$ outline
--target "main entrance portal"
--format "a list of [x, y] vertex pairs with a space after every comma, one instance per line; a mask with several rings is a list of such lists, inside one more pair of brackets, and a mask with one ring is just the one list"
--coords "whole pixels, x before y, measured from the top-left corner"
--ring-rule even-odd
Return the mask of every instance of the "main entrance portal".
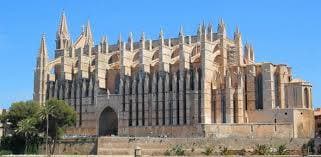
[[106, 107], [101, 114], [99, 120], [99, 136], [106, 136], [117, 135], [118, 133], [118, 120], [117, 113], [110, 107]]

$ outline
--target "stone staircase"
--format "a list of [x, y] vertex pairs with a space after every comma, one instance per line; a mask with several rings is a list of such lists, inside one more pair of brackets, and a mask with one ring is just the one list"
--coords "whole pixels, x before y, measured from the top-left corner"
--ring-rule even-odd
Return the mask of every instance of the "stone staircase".
[[100, 155], [133, 155], [134, 153], [135, 147], [138, 146], [142, 148], [142, 154], [147, 155], [163, 155], [164, 153], [168, 148], [168, 143], [164, 142], [164, 138], [147, 138], [121, 137], [101, 137], [98, 139], [97, 154]]
[[236, 138], [224, 138], [220, 139], [206, 138], [168, 138], [146, 137], [99, 137], [97, 145], [97, 155], [134, 155], [135, 151], [135, 147], [140, 147], [143, 155], [163, 156], [166, 151], [171, 149], [178, 145], [183, 145], [186, 154], [195, 155], [202, 155], [202, 151], [208, 146], [215, 146], [216, 151], [218, 151], [225, 147], [226, 147], [230, 150], [239, 150], [244, 149], [249, 150], [253, 150], [256, 144], [265, 144], [275, 146], [282, 144], [286, 144], [288, 150], [296, 150], [300, 151], [302, 144], [307, 143], [308, 139], [250, 139], [246, 138], [242, 139]]

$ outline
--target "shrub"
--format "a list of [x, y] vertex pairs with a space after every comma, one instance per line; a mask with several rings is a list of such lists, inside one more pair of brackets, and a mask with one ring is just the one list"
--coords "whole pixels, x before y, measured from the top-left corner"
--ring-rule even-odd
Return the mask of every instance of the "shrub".
[[305, 155], [314, 154], [315, 153], [314, 150], [314, 140], [312, 139], [307, 142], [309, 143], [303, 144], [302, 149], [302, 154]]
[[177, 156], [184, 156], [185, 155], [185, 151], [182, 145], [176, 145], [171, 149], [169, 149], [164, 152], [165, 157], [166, 156], [169, 156], [173, 154]]
[[269, 155], [270, 153], [270, 147], [268, 145], [262, 144], [264, 145], [258, 144], [257, 144], [254, 150], [254, 154], [257, 155]]
[[285, 144], [280, 144], [282, 145], [277, 146], [276, 153], [276, 155], [288, 155], [289, 153], [287, 149]]
[[12, 154], [12, 151], [8, 150], [0, 150], [0, 156], [4, 155], [8, 155]]
[[167, 149], [164, 153], [165, 156], [170, 156], [171, 154], [171, 150], [169, 150]]
[[191, 149], [191, 152], [194, 152], [195, 150], [195, 148], [193, 146]]
[[230, 150], [229, 151], [227, 147], [224, 147], [222, 151], [221, 150], [222, 155], [232, 155], [232, 152]]
[[238, 152], [238, 156], [239, 155], [245, 156], [246, 152], [246, 150], [244, 148], [242, 149]]
[[203, 153], [202, 151], [202, 154], [206, 155], [207, 156], [212, 155], [214, 150], [212, 147], [206, 147]]
[[171, 150], [173, 151], [175, 155], [180, 156], [181, 156], [185, 155], [185, 151], [182, 145], [177, 145]]

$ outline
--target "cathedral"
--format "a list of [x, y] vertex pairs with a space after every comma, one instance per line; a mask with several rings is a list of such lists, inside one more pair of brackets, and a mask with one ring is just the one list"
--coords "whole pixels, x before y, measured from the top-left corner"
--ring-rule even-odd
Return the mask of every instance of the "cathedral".
[[73, 42], [68, 31], [66, 15], [62, 13], [56, 36], [56, 47], [54, 53], [54, 58], [49, 60], [45, 37], [42, 35], [34, 76], [34, 101], [44, 105], [47, 99], [58, 99], [65, 100], [77, 113], [77, 121], [74, 127], [68, 129], [65, 134], [73, 134], [107, 136], [137, 136], [196, 137], [248, 137], [263, 138], [267, 137], [290, 138], [305, 138], [314, 136], [314, 122], [312, 100], [312, 85], [306, 81], [293, 78], [291, 67], [284, 64], [275, 64], [268, 62], [255, 63], [255, 54], [253, 45], [247, 43], [243, 45], [241, 33], [237, 27], [232, 38], [228, 37], [224, 21], [220, 20], [216, 28], [211, 24], [200, 24], [195, 35], [187, 35], [181, 26], [177, 37], [165, 38], [164, 32], [160, 30], [158, 39], [148, 39], [143, 32], [140, 39], [135, 41], [131, 32], [126, 40], [120, 36], [116, 44], [109, 44], [107, 37], [102, 37], [98, 44], [94, 44], [93, 35], [89, 21], [77, 39]]

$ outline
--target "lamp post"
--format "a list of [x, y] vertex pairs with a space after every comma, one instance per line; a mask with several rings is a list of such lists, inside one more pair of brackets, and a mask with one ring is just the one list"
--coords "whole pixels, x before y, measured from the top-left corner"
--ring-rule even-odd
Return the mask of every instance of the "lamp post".
[[274, 116], [275, 132], [276, 131], [277, 121], [277, 115], [279, 111], [279, 106], [276, 106], [275, 110], [276, 108]]

